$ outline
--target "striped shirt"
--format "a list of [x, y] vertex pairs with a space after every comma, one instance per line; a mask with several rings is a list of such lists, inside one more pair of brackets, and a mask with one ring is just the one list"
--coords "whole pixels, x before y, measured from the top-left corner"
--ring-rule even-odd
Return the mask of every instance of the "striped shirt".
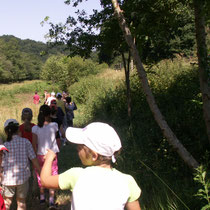
[[30, 170], [29, 159], [31, 160], [35, 158], [36, 158], [36, 156], [31, 143], [28, 140], [17, 135], [13, 135], [12, 140], [4, 143], [5, 147], [10, 151], [8, 152], [4, 152], [2, 164], [3, 170], [2, 184], [6, 186], [20, 185], [26, 182], [30, 176]]

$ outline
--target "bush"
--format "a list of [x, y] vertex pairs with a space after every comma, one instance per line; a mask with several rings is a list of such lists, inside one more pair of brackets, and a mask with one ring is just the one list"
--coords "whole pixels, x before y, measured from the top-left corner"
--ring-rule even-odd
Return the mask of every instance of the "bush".
[[[125, 85], [122, 81], [112, 80], [113, 76], [106, 78], [102, 78], [98, 76], [89, 77], [81, 80], [70, 87], [69, 90], [74, 99], [78, 101], [78, 112], [75, 119], [76, 126], [82, 126], [93, 121], [102, 121], [114, 126], [121, 138], [123, 146], [123, 151], [118, 162], [117, 168], [134, 176], [141, 187], [143, 192], [141, 199], [143, 209], [170, 209], [168, 208], [181, 209], [187, 208], [192, 209], [199, 209], [202, 205], [192, 198], [196, 191], [191, 171], [172, 148], [164, 137], [160, 129], [155, 121], [142, 90], [141, 84], [137, 75], [134, 72], [131, 77], [132, 113], [130, 125], [127, 116], [126, 93]], [[158, 105], [169, 125], [190, 153], [200, 162], [202, 162], [203, 155], [209, 146], [205, 129], [205, 125], [202, 116], [202, 106], [197, 69], [182, 61], [174, 60], [174, 62], [168, 61], [164, 61], [153, 67], [147, 70], [148, 78], [150, 84]]]
[[59, 85], [60, 89], [66, 90], [67, 88], [68, 87], [79, 81], [81, 78], [86, 77], [89, 75], [94, 75], [101, 71], [105, 68], [108, 67], [104, 64], [99, 65], [90, 60], [85, 60], [80, 57], [77, 56], [72, 58], [64, 56], [51, 56], [46, 62], [42, 70], [41, 77], [43, 79]]

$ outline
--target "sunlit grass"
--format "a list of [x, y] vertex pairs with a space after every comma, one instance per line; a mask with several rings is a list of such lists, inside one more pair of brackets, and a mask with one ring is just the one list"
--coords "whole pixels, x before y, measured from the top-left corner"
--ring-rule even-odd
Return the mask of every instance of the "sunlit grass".
[[19, 94], [15, 96], [14, 96], [13, 100], [16, 101], [12, 103], [8, 103], [8, 105], [6, 105], [2, 106], [0, 102], [0, 106], [1, 108], [0, 111], [0, 120], [1, 124], [0, 128], [0, 133], [1, 137], [3, 137], [5, 136], [3, 127], [6, 120], [11, 118], [16, 119], [21, 125], [21, 117], [22, 109], [26, 107], [28, 107], [32, 109], [33, 113], [33, 122], [36, 123], [37, 121], [37, 117], [39, 109], [39, 105], [37, 105], [33, 104], [32, 97], [34, 95], [30, 94]]
[[37, 122], [37, 118], [38, 112], [40, 105], [37, 105], [33, 104], [33, 96], [35, 91], [37, 91], [41, 98], [41, 104], [43, 103], [43, 99], [44, 89], [49, 89], [50, 87], [47, 83], [42, 81], [36, 80], [32, 81], [25, 81], [20, 83], [6, 84], [0, 84], [0, 137], [4, 139], [5, 138], [4, 127], [4, 122], [8, 119], [12, 118], [16, 119], [21, 125], [21, 113], [23, 108], [28, 107], [32, 109], [33, 113], [33, 118], [32, 122], [36, 123]]

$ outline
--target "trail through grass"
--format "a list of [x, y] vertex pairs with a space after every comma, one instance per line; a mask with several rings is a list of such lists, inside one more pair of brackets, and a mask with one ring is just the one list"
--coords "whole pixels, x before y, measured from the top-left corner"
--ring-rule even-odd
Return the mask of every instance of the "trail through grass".
[[[37, 123], [37, 118], [39, 110], [40, 105], [42, 105], [44, 101], [43, 98], [44, 89], [48, 89], [49, 92], [54, 89], [48, 87], [44, 85], [45, 83], [41, 81], [26, 81], [22, 83], [16, 83], [8, 85], [0, 85], [0, 92], [3, 97], [0, 97], [0, 123], [1, 121], [0, 130], [0, 138], [5, 139], [4, 127], [4, 123], [7, 119], [12, 118], [16, 119], [21, 125], [21, 113], [23, 108], [28, 107], [32, 109], [33, 113], [33, 118], [32, 122]], [[36, 184], [36, 188], [30, 189], [27, 200], [27, 209], [32, 210], [36, 210], [38, 209], [43, 210], [48, 208], [48, 204], [40, 206], [39, 201], [39, 190]], [[69, 209], [70, 205], [70, 191], [56, 191], [56, 201], [59, 205], [59, 209], [66, 210], [64, 209]], [[69, 165], [65, 165], [66, 161], [66, 157], [69, 150], [71, 151], [71, 146], [67, 145], [66, 148], [62, 148], [58, 156], [59, 162], [59, 171], [63, 171], [69, 168]], [[39, 90], [38, 94], [40, 95], [41, 99], [41, 103], [38, 105], [33, 104], [33, 95], [36, 90]], [[13, 203], [10, 209], [16, 209], [16, 204], [13, 198]], [[30, 179], [30, 186], [32, 186], [33, 180], [33, 176]], [[69, 160], [68, 163], [72, 163]]]

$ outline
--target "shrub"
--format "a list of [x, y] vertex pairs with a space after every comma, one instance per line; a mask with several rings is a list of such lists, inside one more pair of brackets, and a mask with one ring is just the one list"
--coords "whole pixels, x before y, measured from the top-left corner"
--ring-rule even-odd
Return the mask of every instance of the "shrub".
[[[148, 105], [137, 74], [132, 72], [131, 79], [132, 113], [130, 125], [127, 116], [126, 91], [124, 81], [113, 80], [113, 75], [117, 73], [113, 71], [111, 77], [105, 77], [101, 80], [100, 76], [89, 77], [81, 80], [70, 87], [69, 90], [75, 100], [78, 100], [79, 106], [78, 112], [75, 119], [75, 123], [79, 126], [86, 124], [93, 121], [102, 121], [114, 126], [118, 132], [122, 140], [124, 150], [118, 162], [117, 168], [134, 176], [141, 187], [143, 192], [142, 199], [144, 209], [155, 209], [159, 208], [166, 209], [170, 208], [183, 209], [184, 206], [190, 209], [199, 209], [201, 205], [193, 197], [196, 189], [195, 188], [191, 171], [179, 157], [177, 153], [172, 148], [164, 137], [154, 118]], [[164, 61], [153, 67], [147, 70], [148, 78], [150, 84], [158, 105], [170, 126], [180, 140], [198, 161], [202, 161], [202, 155], [208, 147], [208, 142], [205, 130], [205, 125], [202, 116], [202, 106], [197, 69], [182, 61], [174, 60], [174, 62], [168, 61]], [[157, 178], [141, 163], [143, 163], [153, 170], [175, 192], [176, 196], [163, 186], [162, 182], [157, 181]], [[176, 177], [176, 182], [173, 178]], [[177, 197], [181, 198], [180, 201]]]
[[101, 71], [103, 69], [107, 67], [104, 63], [100, 65], [90, 60], [85, 60], [80, 57], [77, 56], [72, 58], [64, 56], [51, 56], [46, 62], [42, 70], [41, 77], [43, 79], [59, 85], [60, 89], [66, 90], [67, 88], [68, 87], [79, 81], [81, 78], [86, 77], [89, 75], [94, 75]]

